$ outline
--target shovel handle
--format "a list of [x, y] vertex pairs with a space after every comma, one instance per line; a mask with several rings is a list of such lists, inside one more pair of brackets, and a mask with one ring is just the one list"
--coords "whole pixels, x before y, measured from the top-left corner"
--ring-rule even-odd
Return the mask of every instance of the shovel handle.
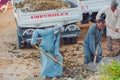
[[57, 61], [56, 60], [56, 59], [52, 57], [52, 56], [48, 54], [37, 46], [34, 47], [37, 49], [50, 58], [54, 61], [61, 65], [61, 66], [65, 67], [66, 66], [61, 63]]
[[41, 49], [37, 46], [34, 47], [37, 49], [50, 58], [57, 63], [65, 68], [69, 71], [73, 73], [70, 68], [69, 68], [61, 63], [62, 62], [56, 61], [57, 60], [43, 50]]
[[96, 65], [96, 59], [98, 51], [98, 46], [100, 45], [97, 45], [97, 46], [94, 58], [94, 65]]

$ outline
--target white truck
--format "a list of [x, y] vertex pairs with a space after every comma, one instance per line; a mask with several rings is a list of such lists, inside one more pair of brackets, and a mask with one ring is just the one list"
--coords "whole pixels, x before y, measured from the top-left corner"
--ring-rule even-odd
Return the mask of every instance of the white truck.
[[[79, 1], [79, 5], [81, 9], [83, 17], [83, 20], [80, 22], [84, 23], [88, 23], [90, 21], [94, 22], [97, 14], [99, 10], [100, 10], [105, 7], [110, 6], [112, 0], [81, 0], [83, 1]], [[117, 1], [119, 4], [118, 8], [119, 7], [120, 9], [120, 0], [117, 0]], [[104, 15], [103, 16], [104, 18]]]
[[[63, 32], [62, 37], [64, 44], [76, 43], [77, 37], [78, 37], [80, 33], [80, 29], [76, 24], [76, 22], [81, 21], [82, 23], [86, 23], [90, 21], [95, 21], [95, 17], [98, 11], [104, 7], [110, 5], [111, 1], [112, 0], [86, 0], [82, 1], [76, 0], [62, 0], [66, 3], [70, 4], [71, 7], [66, 9], [61, 8], [63, 9], [48, 10], [44, 11], [28, 12], [24, 11], [20, 8], [17, 8], [13, 5], [16, 3], [22, 2], [25, 0], [12, 0], [13, 6], [13, 10], [15, 17], [17, 25], [17, 29], [18, 43], [18, 48], [20, 48], [25, 45], [26, 46], [30, 43], [32, 32], [37, 28], [46, 28], [50, 26], [53, 26], [58, 23], [63, 25], [65, 27], [64, 34]], [[35, 24], [39, 24], [39, 26], [35, 27]], [[120, 2], [120, 0], [117, 1]], [[119, 6], [120, 8], [120, 5]]]
[[[62, 35], [63, 41], [65, 44], [74, 43], [76, 42], [76, 40], [80, 33], [80, 28], [76, 25], [76, 21], [77, 22], [82, 20], [82, 14], [78, 4], [77, 5], [76, 1], [72, 0], [64, 0], [65, 3], [70, 4], [71, 7], [70, 8], [66, 8], [51, 10], [42, 11], [28, 12], [24, 11], [20, 8], [16, 8], [14, 5], [16, 3], [18, 3], [23, 1], [25, 0], [13, 0], [13, 11], [14, 13], [17, 25], [17, 29], [18, 43], [18, 48], [22, 48], [23, 45], [27, 46], [30, 42], [32, 33], [36, 28], [38, 29], [42, 28], [46, 28], [50, 26], [53, 26], [58, 23], [63, 25], [65, 28], [65, 29]], [[35, 24], [39, 24], [40, 25], [36, 27]]]

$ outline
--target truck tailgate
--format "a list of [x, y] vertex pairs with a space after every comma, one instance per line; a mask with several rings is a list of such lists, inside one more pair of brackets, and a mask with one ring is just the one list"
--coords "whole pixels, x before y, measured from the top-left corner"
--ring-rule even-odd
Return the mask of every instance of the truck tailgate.
[[61, 9], [50, 10], [42, 11], [30, 12], [26, 12], [19, 8], [16, 8], [14, 12], [14, 13], [16, 16], [17, 23], [19, 27], [34, 27], [34, 24], [39, 23], [40, 25], [40, 27], [52, 26], [58, 23], [62, 24], [63, 25], [64, 25], [76, 22], [82, 20], [82, 14], [80, 9], [78, 5], [70, 0], [65, 0], [67, 1], [72, 5], [71, 8]]

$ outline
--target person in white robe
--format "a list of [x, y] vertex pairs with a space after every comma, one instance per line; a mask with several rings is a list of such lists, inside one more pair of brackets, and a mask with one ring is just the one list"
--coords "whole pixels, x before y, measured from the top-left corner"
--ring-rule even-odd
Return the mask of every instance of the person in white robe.
[[112, 40], [114, 39], [118, 41], [118, 42], [120, 46], [120, 33], [118, 32], [120, 29], [120, 9], [118, 8], [118, 4], [119, 4], [116, 0], [112, 0], [111, 5], [99, 11], [97, 15], [96, 16], [96, 20], [100, 19], [100, 16], [104, 13], [106, 16], [105, 20], [106, 26], [106, 31], [107, 41], [108, 49], [110, 52], [113, 51]]

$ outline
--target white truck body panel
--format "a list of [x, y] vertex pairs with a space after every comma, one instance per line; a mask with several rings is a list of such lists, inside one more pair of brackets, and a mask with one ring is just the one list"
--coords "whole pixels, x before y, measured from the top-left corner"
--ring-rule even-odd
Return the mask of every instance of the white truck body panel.
[[[18, 26], [21, 27], [34, 27], [34, 24], [38, 23], [41, 25], [38, 27], [42, 27], [53, 26], [58, 23], [64, 25], [77, 22], [78, 21], [82, 20], [82, 15], [81, 11], [79, 7], [74, 1], [70, 0], [64, 0], [67, 1], [72, 2], [72, 5], [73, 3], [75, 7], [73, 8], [61, 9], [51, 10], [43, 11], [29, 12], [25, 12], [20, 9], [17, 8], [16, 10], [14, 6], [13, 8], [14, 12], [17, 22]], [[16, 1], [17, 0], [13, 0], [13, 1], [13, 3], [15, 3], [14, 1]], [[20, 0], [18, 2], [22, 1], [24, 0]]]
[[[34, 24], [39, 23], [40, 25], [40, 27], [52, 26], [58, 23], [64, 25], [72, 23], [79, 21], [80, 21], [84, 18], [82, 18], [82, 13], [90, 12], [89, 13], [91, 14], [93, 12], [97, 12], [101, 9], [105, 7], [109, 6], [112, 0], [87, 0], [83, 1], [75, 0], [63, 0], [65, 1], [69, 1], [75, 4], [76, 5], [78, 5], [78, 7], [65, 9], [61, 9], [51, 10], [44, 11], [28, 12], [24, 12], [20, 10], [22, 9], [15, 9], [15, 6], [13, 6], [14, 13], [17, 21], [18, 26], [21, 27], [34, 27]], [[13, 4], [16, 3], [18, 3], [23, 1], [25, 0], [13, 0]], [[120, 3], [120, 0], [116, 0], [119, 2]], [[120, 4], [119, 5], [120, 8]]]
[[[26, 42], [30, 43], [32, 35], [32, 31], [33, 32], [35, 28], [36, 30], [35, 23], [39, 24], [41, 25], [37, 27], [40, 28], [44, 28], [49, 26], [53, 26], [58, 23], [64, 25], [66, 25], [65, 29], [62, 35], [63, 41], [68, 44], [68, 43], [72, 43], [74, 42], [73, 39], [77, 38], [78, 37], [80, 33], [80, 28], [75, 24], [71, 24], [73, 23], [77, 23], [75, 22], [82, 21], [84, 19], [83, 16], [84, 14], [82, 13], [89, 13], [89, 15], [92, 15], [93, 12], [97, 12], [103, 8], [109, 6], [111, 2], [111, 0], [86, 0], [82, 1], [76, 0], [64, 0], [65, 4], [67, 2], [71, 4], [72, 7], [71, 8], [63, 9], [48, 10], [44, 11], [28, 12], [22, 10], [24, 9], [16, 8], [15, 8], [14, 4], [17, 3], [25, 1], [23, 0], [12, 0], [13, 6], [13, 13], [14, 13], [17, 24], [17, 28], [18, 44], [18, 48], [21, 48]], [[119, 2], [120, 3], [120, 0], [116, 0]], [[119, 3], [119, 6], [120, 8], [120, 4]], [[94, 15], [93, 18], [94, 20]], [[69, 39], [70, 37], [70, 40], [68, 40]], [[40, 40], [40, 37], [39, 38]], [[67, 40], [66, 39], [67, 37]], [[72, 38], [72, 41], [71, 40]]]
[[[83, 14], [84, 13], [89, 12], [90, 13], [94, 12], [98, 12], [100, 10], [105, 7], [110, 6], [112, 0], [83, 0], [85, 1], [81, 1], [80, 0], [79, 5], [81, 9]], [[119, 4], [120, 2], [120, 0], [116, 0], [118, 1]], [[120, 3], [119, 6], [120, 8]]]

